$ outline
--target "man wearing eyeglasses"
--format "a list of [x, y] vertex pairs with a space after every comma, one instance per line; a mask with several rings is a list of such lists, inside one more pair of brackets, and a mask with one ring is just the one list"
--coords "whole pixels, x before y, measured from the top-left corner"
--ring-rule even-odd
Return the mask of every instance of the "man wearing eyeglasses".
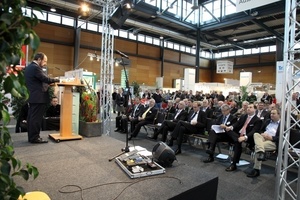
[[177, 155], [181, 153], [181, 145], [183, 141], [183, 138], [184, 134], [204, 134], [205, 129], [206, 125], [206, 113], [199, 109], [201, 105], [200, 102], [194, 102], [193, 105], [193, 112], [188, 116], [188, 120], [186, 121], [179, 121], [171, 135], [172, 137], [169, 142], [169, 146], [173, 146], [173, 140], [177, 139], [177, 143], [178, 147], [175, 151], [176, 156]]

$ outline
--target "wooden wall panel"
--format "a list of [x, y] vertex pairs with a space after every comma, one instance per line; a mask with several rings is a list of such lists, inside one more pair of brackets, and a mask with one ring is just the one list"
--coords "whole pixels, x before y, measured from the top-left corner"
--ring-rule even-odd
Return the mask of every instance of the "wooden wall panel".
[[180, 61], [180, 53], [178, 52], [173, 51], [166, 49], [164, 51], [164, 59], [169, 61], [178, 62]]
[[200, 58], [200, 67], [205, 67], [210, 68], [211, 62], [210, 60], [206, 59]]
[[[160, 61], [143, 58], [135, 57], [131, 57], [131, 66], [126, 68], [128, 71], [128, 77], [130, 85], [133, 81], [134, 81], [140, 84], [144, 84], [148, 86], [152, 86], [155, 87], [156, 85], [156, 77], [160, 77], [160, 70], [159, 72], [160, 65]], [[122, 66], [118, 67], [114, 66], [114, 81], [112, 82], [120, 84], [121, 80], [121, 71], [123, 68]]]
[[94, 33], [81, 31], [80, 44], [83, 45], [89, 46], [97, 48], [101, 48], [101, 41], [102, 39], [100, 34], [99, 33], [97, 34]]
[[276, 62], [276, 54], [262, 54], [260, 57], [260, 62]]
[[192, 56], [187, 54], [181, 53], [180, 55], [180, 59], [181, 63], [195, 66], [196, 61], [195, 60], [195, 56]]
[[[63, 76], [65, 71], [70, 71], [73, 67], [73, 51], [74, 51], [73, 47], [69, 46], [54, 44], [42, 42], [41, 43], [37, 51], [38, 52], [42, 52], [46, 54], [48, 59], [47, 65], [48, 67], [48, 74], [52, 74], [50, 75], [54, 77], [60, 76]], [[30, 59], [32, 55], [32, 51], [29, 51], [29, 57]]]
[[[276, 67], [274, 66], [264, 66], [260, 67], [250, 67], [245, 69], [248, 69], [244, 71], [248, 72], [252, 72], [252, 82], [256, 82], [269, 83], [274, 84], [276, 81]], [[215, 69], [212, 73], [213, 73], [213, 77], [212, 82], [219, 82], [224, 83], [224, 78], [234, 79], [239, 80], [240, 78], [240, 74], [241, 70], [239, 69], [234, 69], [234, 70], [233, 74], [216, 74], [216, 73]]]
[[173, 80], [176, 79], [184, 78], [184, 71], [185, 67], [176, 64], [168, 63], [165, 62], [164, 65], [164, 74], [163, 85], [164, 87], [171, 88], [173, 83]]
[[156, 46], [145, 44], [138, 44], [138, 55], [144, 56], [151, 57], [158, 59], [160, 58], [160, 48]]
[[[53, 41], [53, 43], [42, 42], [38, 50], [47, 54], [48, 60], [49, 73], [55, 76], [60, 76], [64, 74], [63, 70], [67, 71], [73, 69], [73, 55], [74, 47], [66, 45], [59, 45], [59, 43], [64, 44], [73, 44], [74, 36], [74, 29], [67, 27], [61, 27], [49, 24], [45, 24], [41, 23], [34, 29], [43, 41]], [[160, 56], [160, 47], [148, 44], [142, 44], [135, 41], [128, 40], [121, 38], [115, 38], [114, 45], [115, 50], [119, 50], [130, 56], [131, 64], [128, 68], [129, 72], [129, 82], [136, 81], [141, 84], [143, 83], [147, 86], [156, 86], [156, 77], [160, 76], [160, 69], [161, 65]], [[255, 67], [257, 63], [266, 63], [275, 62], [276, 58], [276, 53], [268, 53], [232, 58], [225, 58], [220, 60], [229, 60], [235, 62], [235, 65], [241, 65], [234, 68], [234, 74], [216, 74], [216, 61], [207, 59], [200, 58], [199, 82], [219, 82], [224, 83], [224, 78], [239, 79], [240, 70], [251, 71], [253, 74], [253, 82], [257, 82], [270, 83], [274, 84], [276, 79], [275, 66], [265, 66]], [[194, 56], [181, 52], [165, 49], [164, 56], [165, 56], [164, 71], [164, 87], [172, 87], [173, 79], [184, 78], [184, 68], [190, 68], [195, 62]], [[91, 61], [86, 53], [94, 53], [94, 50], [80, 48], [78, 61], [81, 66], [78, 67], [96, 73], [99, 78], [100, 71], [100, 62], [95, 60]], [[90, 46], [92, 49], [101, 47], [101, 35], [98, 33], [94, 33], [83, 30], [81, 34], [81, 45]], [[120, 84], [120, 79], [122, 66], [120, 67], [114, 67], [114, 78], [113, 83]], [[151, 59], [141, 57], [151, 57]], [[142, 56], [137, 58], [135, 55]], [[119, 57], [116, 53], [115, 57]]]
[[114, 45], [114, 49], [117, 50], [118, 50], [125, 53], [126, 54], [134, 54], [134, 56], [137, 52], [137, 45], [135, 41], [124, 40], [123, 38], [123, 40], [118, 38], [115, 38]]
[[211, 70], [209, 69], [203, 69], [201, 68], [199, 72], [199, 82], [211, 82]]
[[244, 57], [246, 56], [241, 57], [237, 57], [235, 60], [235, 65], [239, 65], [253, 63], [259, 63], [259, 55], [253, 55], [255, 56], [250, 56]]
[[74, 30], [71, 28], [66, 28], [48, 24], [39, 23], [34, 29], [37, 34], [41, 39], [54, 40], [59, 42], [70, 43], [74, 44]]

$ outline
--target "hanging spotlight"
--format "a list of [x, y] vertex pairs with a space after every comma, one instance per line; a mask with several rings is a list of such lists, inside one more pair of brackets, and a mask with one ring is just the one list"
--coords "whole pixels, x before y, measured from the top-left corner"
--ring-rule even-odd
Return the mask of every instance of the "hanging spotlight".
[[78, 9], [78, 14], [81, 16], [88, 16], [90, 11], [89, 5], [85, 3], [82, 3], [80, 7]]

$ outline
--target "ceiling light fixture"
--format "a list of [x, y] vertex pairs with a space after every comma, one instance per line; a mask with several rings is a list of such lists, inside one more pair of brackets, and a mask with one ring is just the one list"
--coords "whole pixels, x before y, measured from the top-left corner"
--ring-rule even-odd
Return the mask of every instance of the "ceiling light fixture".
[[51, 7], [50, 10], [52, 12], [56, 12], [56, 9], [53, 7]]

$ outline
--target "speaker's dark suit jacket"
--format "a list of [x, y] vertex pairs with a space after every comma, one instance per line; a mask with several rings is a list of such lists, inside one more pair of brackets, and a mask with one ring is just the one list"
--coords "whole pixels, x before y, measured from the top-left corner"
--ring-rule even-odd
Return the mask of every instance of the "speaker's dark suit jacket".
[[40, 66], [36, 63], [35, 62], [31, 62], [25, 69], [25, 74], [24, 72], [25, 77], [26, 85], [29, 91], [29, 97], [28, 102], [31, 103], [47, 103], [50, 101], [48, 91], [49, 84], [59, 81], [56, 79], [49, 78], [44, 72]]
[[32, 61], [25, 69], [25, 79], [26, 85], [29, 91], [29, 96], [28, 103], [30, 104], [28, 112], [27, 121], [28, 142], [32, 142], [38, 140], [40, 136], [39, 137], [43, 116], [45, 113], [46, 103], [50, 102], [48, 91], [49, 84], [56, 82], [59, 82], [59, 80], [50, 78], [46, 75], [40, 66], [36, 63]]

